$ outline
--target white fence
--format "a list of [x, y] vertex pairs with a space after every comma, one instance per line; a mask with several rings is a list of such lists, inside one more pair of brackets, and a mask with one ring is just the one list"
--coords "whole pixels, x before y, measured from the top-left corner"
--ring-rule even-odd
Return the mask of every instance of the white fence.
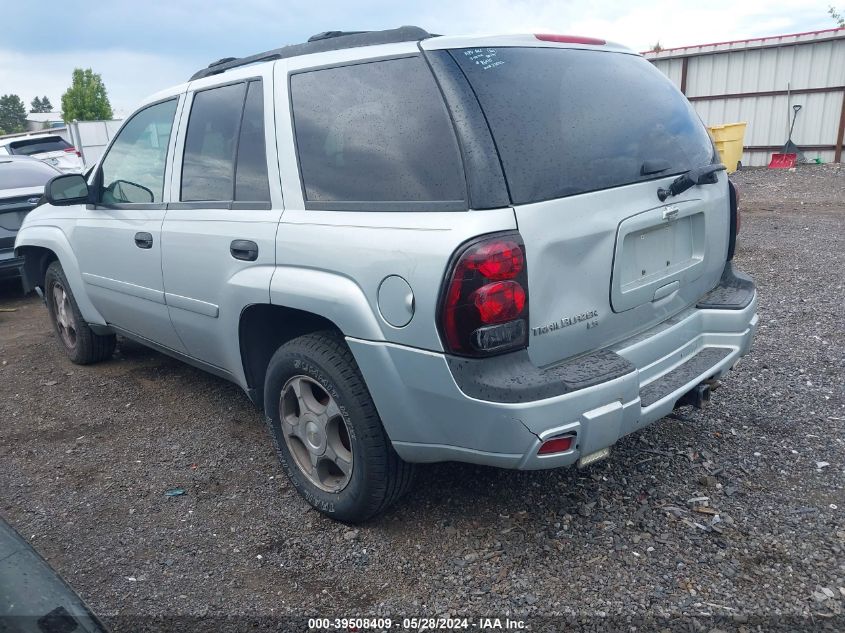
[[122, 124], [122, 120], [74, 121], [68, 124], [68, 129], [71, 142], [81, 154], [86, 167], [90, 166], [97, 162]]

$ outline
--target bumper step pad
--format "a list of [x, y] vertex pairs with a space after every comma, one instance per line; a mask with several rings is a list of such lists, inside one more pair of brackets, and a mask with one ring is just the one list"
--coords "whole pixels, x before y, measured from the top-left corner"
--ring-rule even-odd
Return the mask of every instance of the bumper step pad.
[[[676, 391], [702, 375], [729, 355], [732, 349], [711, 347], [701, 350], [687, 361], [640, 389], [641, 408], [646, 408], [657, 402], [665, 396]], [[702, 376], [702, 381], [709, 376]]]

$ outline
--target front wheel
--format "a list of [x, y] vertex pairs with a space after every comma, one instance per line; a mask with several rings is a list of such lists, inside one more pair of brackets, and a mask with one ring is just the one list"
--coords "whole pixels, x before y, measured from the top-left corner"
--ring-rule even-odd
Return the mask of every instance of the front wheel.
[[89, 364], [110, 358], [114, 351], [116, 342], [115, 335], [99, 335], [93, 332], [84, 319], [79, 309], [61, 265], [58, 261], [54, 261], [47, 268], [44, 286], [44, 295], [51, 322], [58, 339], [70, 360], [76, 364]]
[[336, 520], [353, 523], [363, 521], [385, 510], [411, 486], [413, 466], [401, 460], [392, 447], [352, 354], [341, 337], [333, 332], [327, 331], [310, 334], [294, 339], [279, 348], [270, 361], [265, 382], [265, 408], [271, 433], [283, 468], [296, 489], [314, 508]]

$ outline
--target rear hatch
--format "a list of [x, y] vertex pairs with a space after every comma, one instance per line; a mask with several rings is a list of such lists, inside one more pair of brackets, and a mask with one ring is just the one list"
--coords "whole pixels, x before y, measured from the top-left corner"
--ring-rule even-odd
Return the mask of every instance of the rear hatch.
[[[729, 237], [728, 179], [722, 171], [714, 184], [701, 185], [661, 202], [656, 193], [685, 171], [714, 162], [714, 148], [705, 128], [686, 99], [670, 81], [639, 55], [582, 48], [501, 47], [450, 51], [476, 92], [498, 148], [527, 257], [529, 292], [529, 354], [535, 365], [542, 366], [619, 341], [657, 324], [692, 304], [717, 283], [725, 262]], [[479, 64], [478, 50], [485, 52]]]

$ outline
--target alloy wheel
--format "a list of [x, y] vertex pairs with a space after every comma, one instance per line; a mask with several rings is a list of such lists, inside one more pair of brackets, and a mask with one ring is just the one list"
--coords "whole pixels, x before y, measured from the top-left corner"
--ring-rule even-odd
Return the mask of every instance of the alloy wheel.
[[72, 349], [76, 346], [77, 338], [77, 326], [74, 315], [69, 296], [63, 287], [60, 283], [54, 283], [52, 295], [54, 311], [56, 322], [60, 337], [68, 349]]
[[296, 375], [286, 382], [281, 393], [279, 409], [282, 429], [286, 444], [300, 471], [317, 487], [327, 492], [339, 492], [347, 486], [352, 475], [353, 457], [350, 434], [340, 409], [335, 401], [322, 385], [311, 378], [303, 375]]

